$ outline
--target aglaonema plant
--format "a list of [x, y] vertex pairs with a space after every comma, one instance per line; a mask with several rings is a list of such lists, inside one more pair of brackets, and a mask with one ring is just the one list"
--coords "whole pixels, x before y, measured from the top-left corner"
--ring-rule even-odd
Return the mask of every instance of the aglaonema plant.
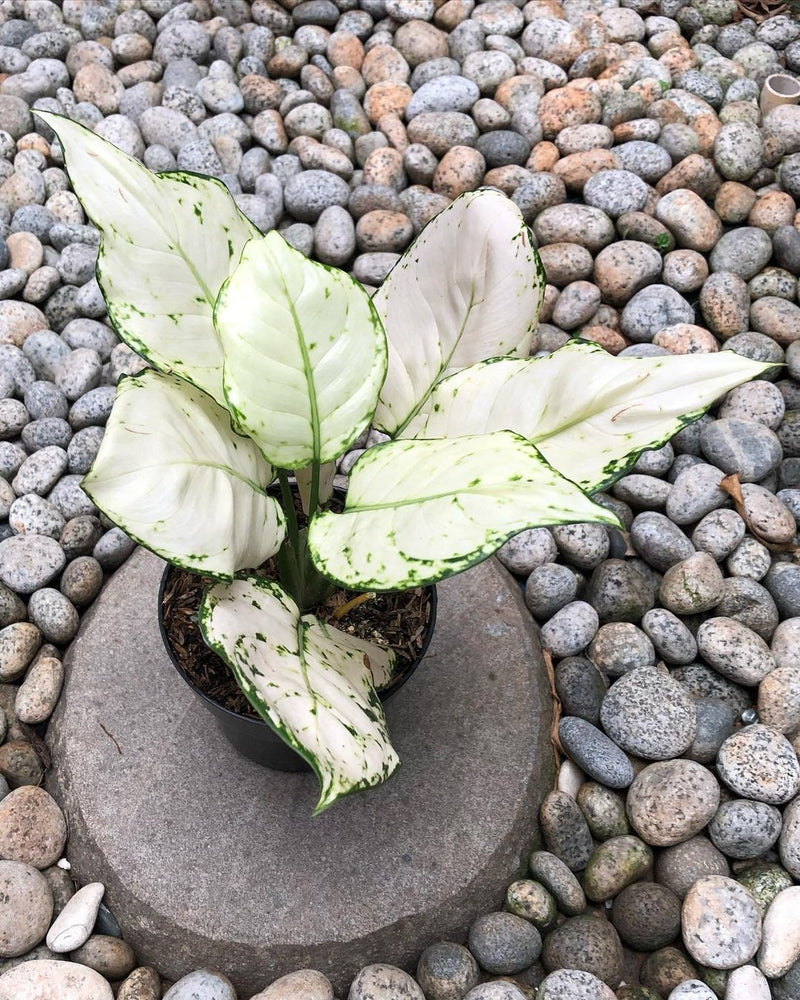
[[[313, 767], [322, 785], [317, 812], [347, 793], [382, 783], [398, 766], [377, 692], [393, 679], [393, 651], [323, 624], [312, 611], [334, 584], [359, 591], [409, 589], [442, 580], [486, 558], [510, 537], [526, 528], [572, 522], [618, 523], [614, 515], [589, 497], [623, 475], [643, 449], [659, 446], [729, 390], [769, 367], [732, 354], [616, 359], [594, 344], [575, 341], [545, 358], [529, 357], [546, 277], [516, 205], [492, 188], [462, 195], [428, 224], [373, 297], [346, 273], [306, 259], [276, 232], [261, 234], [237, 207], [226, 187], [212, 178], [180, 172], [156, 174], [78, 124], [53, 114], [36, 112], [57, 135], [75, 192], [103, 236], [96, 271], [114, 329], [152, 367], [122, 381], [99, 454], [83, 485], [95, 504], [135, 539], [176, 566], [214, 578], [199, 608], [203, 637], [228, 665], [258, 714]], [[326, 510], [336, 462], [371, 424], [392, 439], [366, 451], [353, 467], [343, 512]], [[290, 490], [290, 472], [302, 491], [309, 528], [300, 530]], [[276, 555], [280, 580], [268, 581], [253, 571]], [[276, 482], [281, 500], [266, 490]]]

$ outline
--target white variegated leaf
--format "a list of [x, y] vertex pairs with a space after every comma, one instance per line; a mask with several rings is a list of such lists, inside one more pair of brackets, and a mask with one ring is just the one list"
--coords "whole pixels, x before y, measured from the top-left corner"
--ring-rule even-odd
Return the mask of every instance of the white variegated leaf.
[[530, 234], [515, 203], [494, 190], [484, 190], [463, 194], [429, 223], [392, 270], [373, 298], [384, 325], [389, 345], [389, 368], [375, 416], [375, 425], [395, 437], [426, 407], [431, 390], [439, 379], [484, 359], [501, 356], [527, 357], [536, 325], [546, 282], [543, 266], [531, 242]]
[[720, 396], [742, 382], [755, 378], [771, 367], [730, 352], [641, 358], [612, 356], [597, 345], [573, 341], [547, 357], [531, 359], [499, 359], [472, 366], [439, 383], [432, 392], [430, 414], [413, 430], [418, 438], [458, 437], [509, 429], [532, 441], [554, 468], [589, 492], [601, 491], [625, 472], [643, 450], [658, 447], [702, 414]]
[[160, 371], [176, 373], [210, 394], [220, 405], [225, 405], [222, 389], [222, 349], [212, 323], [213, 308], [220, 287], [236, 265], [246, 241], [260, 233], [240, 211], [222, 182], [195, 174], [176, 172], [157, 175], [104, 139], [66, 117], [40, 111], [34, 112], [54, 130], [64, 151], [66, 165], [74, 191], [103, 237], [96, 271], [111, 320], [122, 339]]
[[255, 440], [268, 460], [279, 467], [297, 470], [313, 461], [327, 463], [343, 453], [370, 422], [386, 370], [386, 340], [380, 320], [365, 290], [345, 273], [310, 260], [288, 244], [277, 232], [247, 244], [240, 263], [220, 293], [214, 316], [225, 354], [224, 385], [227, 403], [239, 428]]
[[335, 648], [344, 647], [356, 653], [361, 657], [366, 656], [366, 662], [371, 672], [373, 686], [379, 691], [389, 686], [395, 677], [397, 664], [394, 650], [345, 632], [311, 615], [306, 615], [303, 619], [308, 625], [316, 649], [324, 649], [331, 644]]
[[302, 617], [296, 603], [278, 584], [254, 576], [212, 587], [205, 595], [200, 611], [200, 625], [205, 641], [230, 667], [250, 703], [283, 740], [307, 760], [321, 781], [321, 791], [315, 814], [324, 810], [340, 797], [384, 782], [400, 764], [389, 740], [384, 714], [367, 660], [378, 653], [367, 653], [363, 645], [309, 615]]
[[231, 578], [238, 570], [256, 567], [279, 550], [285, 534], [284, 516], [278, 503], [264, 492], [274, 473], [253, 443], [231, 431], [229, 414], [208, 395], [179, 378], [150, 370], [122, 380], [96, 461], [81, 484], [97, 506], [133, 538], [175, 565], [216, 577]]
[[313, 517], [308, 534], [309, 550], [318, 569], [326, 576], [352, 589], [403, 589], [432, 583], [461, 571], [491, 555], [508, 538], [526, 528], [553, 524], [593, 521], [618, 525], [615, 515], [589, 500], [577, 487], [554, 471], [531, 444], [512, 432], [502, 431], [492, 434], [437, 440], [399, 440], [371, 448], [353, 466], [344, 513], [322, 512]]

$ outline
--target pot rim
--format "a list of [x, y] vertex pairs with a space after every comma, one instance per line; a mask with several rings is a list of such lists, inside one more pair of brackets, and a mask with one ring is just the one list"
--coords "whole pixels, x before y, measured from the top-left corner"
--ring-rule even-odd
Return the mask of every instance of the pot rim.
[[[800, 96], [800, 80], [796, 77], [786, 73], [781, 72], [770, 74], [764, 81], [764, 88], [771, 94], [777, 97], [783, 98], [796, 99]], [[791, 87], [791, 93], [788, 89], [782, 89], [775, 84], [779, 81], [781, 82], [785, 81]]]
[[[180, 569], [167, 562], [162, 574], [158, 591], [158, 624], [162, 642], [171, 662], [182, 678], [197, 696], [201, 698], [216, 711], [224, 714], [239, 722], [275, 731], [263, 718], [254, 718], [242, 715], [217, 701], [196, 685], [183, 668], [174, 654], [167, 635], [163, 612], [163, 598], [168, 577], [172, 569]], [[437, 615], [438, 601], [437, 588], [434, 583], [419, 589], [428, 590], [430, 602], [430, 616], [426, 635], [418, 656], [404, 674], [394, 679], [390, 685], [377, 694], [384, 705], [412, 676], [426, 655], [434, 634]]]

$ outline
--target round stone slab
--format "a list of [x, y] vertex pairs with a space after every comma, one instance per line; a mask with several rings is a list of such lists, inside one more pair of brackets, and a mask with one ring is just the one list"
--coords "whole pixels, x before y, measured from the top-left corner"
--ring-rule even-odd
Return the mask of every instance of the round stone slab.
[[175, 980], [197, 967], [216, 968], [230, 976], [242, 996], [249, 997], [279, 976], [306, 966], [324, 971], [342, 991], [362, 966], [378, 961], [412, 969], [424, 947], [439, 939], [464, 940], [468, 925], [478, 914], [500, 907], [508, 884], [520, 876], [536, 831], [539, 805], [553, 784], [549, 689], [534, 626], [514, 581], [494, 559], [440, 585], [436, 632], [425, 661], [387, 707], [388, 726], [403, 766], [384, 787], [341, 800], [321, 816], [311, 817], [318, 791], [314, 775], [272, 772], [236, 754], [171, 664], [163, 648], [157, 622], [157, 590], [164, 563], [141, 548], [117, 571], [87, 616], [66, 660], [66, 685], [48, 732], [54, 763], [48, 786], [69, 820], [68, 856], [81, 883], [104, 882], [108, 902], [140, 960]]

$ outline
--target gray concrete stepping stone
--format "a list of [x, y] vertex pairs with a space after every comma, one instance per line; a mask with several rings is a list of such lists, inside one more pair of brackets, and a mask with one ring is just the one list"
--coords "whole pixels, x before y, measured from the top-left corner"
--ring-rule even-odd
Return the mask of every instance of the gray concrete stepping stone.
[[69, 819], [72, 870], [81, 883], [103, 882], [108, 903], [140, 960], [174, 981], [200, 966], [224, 971], [244, 997], [263, 989], [265, 982], [300, 968], [316, 968], [330, 977], [340, 996], [357, 971], [377, 958], [410, 971], [423, 949], [433, 940], [463, 940], [476, 914], [501, 908], [508, 883], [521, 876], [536, 831], [539, 806], [553, 783], [548, 684], [532, 623], [518, 587], [494, 559], [440, 586], [437, 629], [428, 657], [387, 708], [390, 732], [404, 766], [380, 789], [343, 800], [321, 816], [312, 818], [317, 786], [313, 775], [273, 772], [237, 755], [168, 661], [157, 627], [157, 588], [164, 563], [140, 549], [114, 576], [87, 616], [66, 662], [67, 683], [47, 733], [55, 763], [48, 786]]

